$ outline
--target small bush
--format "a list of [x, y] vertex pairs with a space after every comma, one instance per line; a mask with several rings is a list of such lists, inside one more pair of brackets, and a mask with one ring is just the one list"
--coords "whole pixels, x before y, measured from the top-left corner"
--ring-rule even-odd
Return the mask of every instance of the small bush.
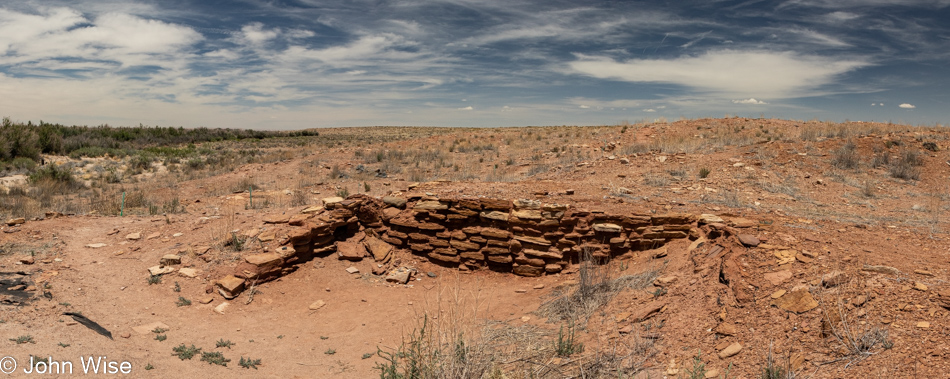
[[232, 360], [225, 358], [221, 352], [202, 352], [201, 355], [202, 355], [200, 360], [207, 362], [210, 364], [214, 364], [227, 367], [227, 363]]
[[29, 176], [30, 182], [37, 183], [45, 181], [56, 182], [73, 186], [77, 183], [72, 173], [69, 168], [63, 167], [56, 164], [49, 164], [39, 169]]
[[843, 169], [854, 169], [858, 167], [859, 161], [855, 144], [851, 141], [847, 141], [842, 147], [835, 151], [832, 163], [835, 167]]
[[895, 178], [907, 180], [919, 180], [921, 171], [919, 167], [924, 163], [918, 152], [910, 150], [905, 150], [901, 155], [899, 159], [890, 166], [889, 171], [890, 175]]
[[261, 363], [261, 359], [253, 359], [241, 357], [240, 361], [239, 362], [239, 366], [244, 367], [242, 368], [248, 369], [252, 368], [256, 370], [258, 365], [262, 364]]
[[939, 149], [936, 143], [932, 142], [924, 142], [922, 146], [924, 149], [932, 152], [936, 152], [940, 150]]
[[190, 300], [185, 298], [181, 296], [180, 295], [177, 301], [176, 300], [176, 305], [179, 307], [185, 306], [189, 306], [193, 303]]
[[178, 356], [181, 360], [192, 359], [197, 353], [201, 352], [201, 348], [197, 348], [193, 345], [190, 347], [186, 347], [183, 343], [177, 347], [173, 348], [174, 353], [173, 356]]
[[9, 340], [16, 342], [16, 344], [34, 343], [35, 345], [35, 341], [31, 335], [24, 335], [16, 338], [12, 338]]
[[230, 348], [235, 345], [235, 344], [228, 340], [219, 339], [216, 343], [216, 347], [219, 348]]
[[707, 178], [711, 172], [710, 169], [703, 167], [705, 168], [701, 168], [699, 172], [699, 178]]

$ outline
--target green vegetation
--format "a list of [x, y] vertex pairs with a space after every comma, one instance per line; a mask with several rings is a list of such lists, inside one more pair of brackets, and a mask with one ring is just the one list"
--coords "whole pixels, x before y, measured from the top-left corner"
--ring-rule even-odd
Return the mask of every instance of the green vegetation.
[[225, 347], [230, 349], [231, 347], [235, 345], [234, 343], [229, 340], [218, 339], [220, 340], [216, 342], [216, 347], [219, 348]]
[[222, 366], [227, 366], [227, 363], [232, 360], [225, 358], [221, 352], [202, 352], [201, 355], [202, 355], [200, 360], [207, 362], [210, 364], [214, 364]]
[[186, 347], [183, 343], [177, 347], [173, 348], [174, 354], [171, 355], [178, 356], [181, 360], [192, 359], [197, 353], [201, 352], [201, 348], [197, 348], [193, 345], [190, 347]]
[[30, 335], [24, 335], [16, 338], [11, 338], [10, 340], [15, 342], [18, 344], [32, 343], [36, 344], [32, 336]]
[[257, 365], [261, 364], [261, 359], [253, 359], [241, 357], [240, 361], [239, 362], [239, 366], [240, 366], [247, 369], [252, 368], [256, 370], [257, 369]]

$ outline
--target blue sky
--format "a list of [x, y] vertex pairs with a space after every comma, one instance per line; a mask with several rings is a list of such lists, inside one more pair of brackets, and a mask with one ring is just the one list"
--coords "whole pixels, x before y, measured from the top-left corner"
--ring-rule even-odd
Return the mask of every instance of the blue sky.
[[289, 129], [316, 127], [391, 125], [446, 126], [601, 125], [661, 118], [742, 116], [798, 119], [888, 121], [923, 124], [950, 123], [950, 0], [628, 1], [486, 0], [268, 0], [163, 0], [159, 1], [13, 0], [0, 4], [0, 114], [18, 121], [39, 120], [69, 124], [151, 125]]

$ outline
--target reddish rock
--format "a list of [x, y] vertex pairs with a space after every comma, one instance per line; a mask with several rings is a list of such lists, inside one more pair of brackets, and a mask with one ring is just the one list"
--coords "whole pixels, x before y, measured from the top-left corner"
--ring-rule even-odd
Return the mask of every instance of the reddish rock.
[[520, 276], [535, 277], [541, 276], [544, 272], [544, 267], [539, 267], [528, 265], [520, 265], [513, 268], [512, 272], [515, 274]]
[[746, 246], [753, 247], [757, 246], [760, 244], [760, 240], [755, 236], [750, 234], [740, 234], [739, 233], [738, 238], [741, 243]]
[[361, 243], [353, 241], [338, 241], [336, 245], [339, 259], [353, 261], [360, 261], [367, 253], [365, 246]]

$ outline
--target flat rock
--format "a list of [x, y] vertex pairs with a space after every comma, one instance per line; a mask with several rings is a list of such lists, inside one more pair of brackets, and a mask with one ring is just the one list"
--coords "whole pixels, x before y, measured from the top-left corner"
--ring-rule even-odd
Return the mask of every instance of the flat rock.
[[214, 297], [209, 295], [210, 296], [205, 296], [198, 299], [198, 302], [202, 304], [210, 304], [214, 299]]
[[317, 310], [323, 307], [326, 303], [322, 300], [317, 300], [317, 301], [309, 305], [308, 308], [310, 310]]
[[322, 211], [326, 209], [322, 206], [314, 205], [316, 206], [311, 206], [306, 208], [301, 211], [301, 213], [306, 214], [313, 214], [322, 212]]
[[737, 329], [734, 323], [730, 322], [721, 322], [714, 330], [715, 332], [722, 335], [731, 336], [735, 335], [737, 333]]
[[404, 209], [406, 205], [407, 201], [406, 199], [400, 197], [390, 196], [386, 196], [382, 198], [383, 203], [391, 207], [402, 209]]
[[361, 261], [367, 252], [365, 247], [362, 243], [353, 241], [339, 241], [337, 244], [337, 251], [339, 259], [353, 261]]
[[654, 280], [653, 284], [656, 286], [660, 287], [664, 287], [669, 285], [677, 281], [678, 278], [675, 276], [661, 276]]
[[844, 273], [840, 271], [833, 271], [833, 272], [826, 274], [822, 276], [821, 281], [822, 286], [827, 288], [834, 287], [840, 285], [844, 283], [848, 280], [848, 276]]
[[718, 353], [720, 359], [728, 358], [737, 354], [742, 350], [742, 346], [738, 342], [734, 342]]
[[599, 223], [592, 226], [595, 231], [605, 233], [619, 233], [623, 230], [621, 226], [616, 224], [608, 223]]
[[126, 239], [136, 241], [134, 240], [138, 240], [142, 238], [141, 233], [131, 233], [125, 236]]
[[193, 268], [180, 268], [178, 272], [180, 276], [191, 278], [195, 278], [197, 275], [197, 270]]
[[538, 267], [527, 265], [520, 265], [513, 268], [512, 272], [516, 275], [523, 276], [532, 277], [536, 277], [541, 276], [544, 272], [544, 267]]
[[376, 237], [372, 236], [368, 236], [363, 242], [365, 246], [369, 252], [377, 262], [381, 262], [387, 259], [393, 250], [393, 246], [383, 241]]
[[532, 209], [520, 209], [518, 210], [512, 211], [511, 216], [515, 217], [522, 220], [542, 220], [542, 214], [540, 210]]
[[227, 302], [223, 302], [214, 308], [214, 312], [218, 313], [223, 315], [229, 306], [230, 304]]
[[101, 248], [107, 246], [107, 244], [103, 243], [92, 243], [94, 244], [89, 244], [85, 245], [85, 247], [90, 248]]
[[753, 247], [760, 245], [760, 241], [755, 235], [749, 234], [738, 234], [738, 238], [741, 243], [746, 246]]
[[353, 266], [346, 268], [345, 271], [350, 274], [356, 274], [360, 272], [361, 271], [357, 268]]
[[506, 212], [496, 211], [484, 211], [480, 213], [480, 217], [491, 220], [508, 222], [510, 214]]
[[639, 323], [646, 320], [656, 315], [666, 307], [666, 302], [662, 301], [653, 301], [642, 306], [637, 309], [631, 314], [633, 322]]
[[764, 279], [771, 283], [773, 286], [777, 286], [787, 281], [792, 277], [792, 273], [788, 270], [783, 270], [781, 271], [768, 273], [764, 274]]
[[280, 255], [276, 253], [263, 253], [259, 254], [253, 254], [244, 256], [244, 260], [248, 263], [257, 267], [263, 267], [280, 266], [283, 262], [283, 261]]
[[742, 218], [732, 218], [728, 223], [728, 225], [738, 228], [751, 228], [757, 224], [753, 221], [748, 219]]
[[555, 259], [563, 259], [563, 254], [559, 252], [553, 252], [548, 250], [544, 250], [524, 249], [524, 254], [527, 256], [531, 256], [540, 258]]
[[167, 266], [157, 265], [149, 268], [148, 269], [150, 275], [162, 275], [170, 273], [175, 271], [174, 267]]
[[165, 266], [176, 265], [181, 263], [181, 258], [179, 255], [173, 254], [168, 254], [163, 256], [160, 260], [160, 265]]
[[936, 300], [939, 305], [949, 310], [950, 310], [950, 289], [944, 289], [936, 292], [937, 297]]
[[899, 275], [900, 271], [894, 267], [877, 265], [865, 265], [862, 267], [862, 271], [872, 272], [884, 274], [889, 275]]
[[149, 234], [146, 238], [146, 240], [150, 240], [158, 238], [162, 235], [161, 234], [160, 232], [154, 232], [156, 233]]
[[18, 225], [23, 224], [26, 222], [26, 218], [14, 218], [6, 220], [6, 224], [9, 226], [14, 226]]
[[245, 280], [231, 275], [229, 275], [219, 280], [215, 283], [221, 295], [228, 299], [232, 299], [238, 295], [244, 288], [245, 284]]
[[400, 267], [394, 270], [393, 270], [386, 276], [385, 281], [398, 284], [405, 284], [409, 281], [411, 274], [411, 270], [405, 267]]
[[169, 326], [161, 322], [156, 321], [151, 323], [141, 325], [132, 327], [133, 331], [141, 335], [146, 335], [152, 333], [156, 328], [161, 329], [170, 330]]
[[799, 313], [803, 313], [811, 310], [815, 308], [819, 305], [806, 288], [802, 288], [789, 292], [778, 298], [773, 300], [772, 304], [784, 310]]
[[919, 282], [915, 282], [913, 287], [915, 290], [922, 291], [926, 291], [928, 290], [928, 286], [923, 283]]
[[725, 220], [718, 216], [713, 214], [701, 214], [699, 217], [699, 223], [701, 224], [724, 223], [725, 223]]
[[330, 205], [334, 205], [340, 203], [345, 200], [341, 197], [329, 197], [321, 199], [324, 205], [324, 206], [329, 208]]
[[413, 208], [415, 210], [425, 210], [430, 211], [441, 210], [445, 210], [449, 208], [448, 204], [435, 200], [430, 200], [426, 201], [420, 201], [415, 204]]

